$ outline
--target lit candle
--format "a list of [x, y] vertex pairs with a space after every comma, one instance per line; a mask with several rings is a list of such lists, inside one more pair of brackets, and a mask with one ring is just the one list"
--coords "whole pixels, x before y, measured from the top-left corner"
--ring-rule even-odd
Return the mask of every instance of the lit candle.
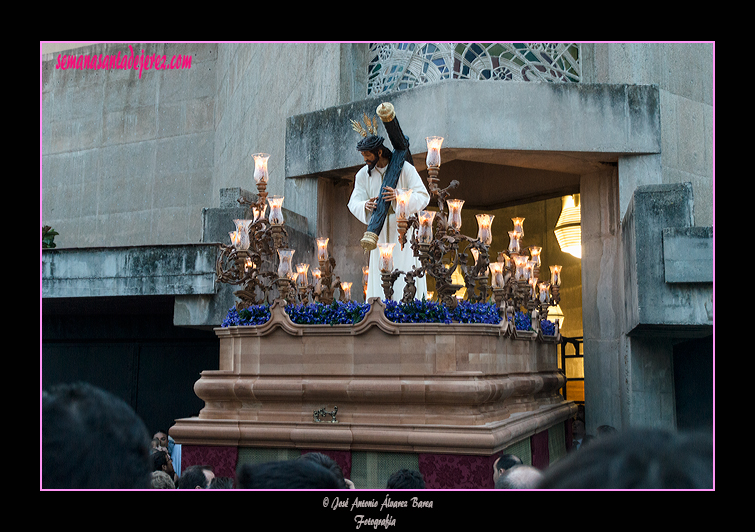
[[519, 240], [520, 236], [517, 231], [510, 231], [508, 232], [510, 239], [510, 244], [509, 242], [508, 252], [512, 254], [518, 254], [520, 251], [520, 245]]
[[530, 298], [534, 298], [536, 295], [537, 279], [533, 277], [528, 280], [528, 282], [530, 286]]
[[328, 250], [327, 246], [328, 244], [329, 238], [326, 237], [316, 238], [317, 248], [317, 256], [319, 262], [324, 262], [328, 260]]
[[266, 183], [268, 182], [268, 167], [267, 169], [269, 154], [261, 153], [256, 154], [252, 154], [255, 162], [254, 178], [257, 184]]
[[541, 265], [541, 261], [540, 256], [542, 249], [541, 247], [533, 246], [529, 248], [531, 256], [531, 260], [535, 262], [535, 266], [538, 267]]
[[318, 268], [313, 268], [311, 271], [313, 279], [314, 285], [314, 290], [316, 294], [320, 294], [322, 285], [321, 284], [321, 270]]
[[249, 270], [250, 269], [255, 269], [256, 267], [256, 265], [252, 262], [251, 258], [247, 257], [245, 263], [245, 271]]
[[527, 280], [531, 279], [531, 274], [532, 270], [529, 264], [529, 261], [526, 255], [521, 257], [520, 263], [521, 261], [522, 274], [521, 278]]
[[554, 265], [550, 266], [551, 274], [551, 285], [553, 286], [560, 287], [561, 283], [561, 273], [562, 265]]
[[350, 301], [351, 299], [351, 292], [352, 282], [340, 282], [342, 291], [343, 289], [345, 301]]
[[493, 288], [504, 288], [504, 283], [503, 270], [504, 264], [500, 262], [492, 262], [489, 266], [492, 276], [492, 284], [491, 282]]
[[513, 259], [515, 263], [516, 268], [515, 275], [515, 280], [521, 280], [526, 279], [525, 275], [525, 267], [527, 263], [528, 259], [526, 256], [517, 255]]
[[239, 241], [237, 249], [245, 250], [249, 248], [250, 243], [249, 236], [249, 228], [253, 221], [254, 220], [239, 219], [235, 219], [234, 222], [237, 229], [237, 233], [239, 237]]
[[363, 295], [365, 299], [366, 302], [367, 299], [367, 291], [369, 275], [369, 268], [368, 266], [364, 266], [363, 265], [362, 270], [363, 275], [362, 280]]
[[279, 249], [278, 253], [280, 261], [278, 269], [278, 274], [279, 278], [290, 277], [293, 271], [292, 264], [292, 257], [296, 250], [290, 249]]
[[535, 275], [536, 261], [530, 260], [528, 260], [526, 266], [526, 271], [527, 277], [528, 279], [532, 278], [536, 279]]
[[392, 254], [395, 243], [379, 243], [378, 246], [380, 254], [379, 266], [381, 273], [391, 273], [393, 270], [393, 258]]
[[269, 214], [269, 220], [270, 224], [275, 225], [282, 225], [284, 221], [282, 213], [282, 205], [284, 198], [283, 196], [274, 196], [267, 199], [270, 206], [271, 210]]
[[549, 289], [550, 285], [546, 282], [542, 282], [538, 285], [539, 287], [539, 299], [541, 303], [547, 303], [549, 298]]
[[240, 236], [238, 232], [239, 231], [232, 231], [234, 232], [229, 232], [232, 247], [239, 250]]
[[296, 280], [298, 286], [302, 287], [307, 286], [308, 282], [307, 274], [309, 266], [309, 264], [305, 263], [301, 263], [297, 265], [297, 276]]
[[396, 189], [396, 212], [397, 220], [406, 220], [407, 214], [408, 203], [412, 193], [412, 189]]
[[491, 226], [495, 215], [481, 214], [477, 214], [476, 217], [478, 224], [478, 240], [489, 246], [492, 242], [492, 235]]
[[430, 244], [433, 238], [432, 225], [436, 212], [424, 210], [420, 212], [418, 238], [420, 244]]
[[518, 217], [516, 218], [512, 218], [512, 222], [514, 223], [514, 231], [518, 233], [520, 239], [523, 238], [523, 223], [525, 219], [525, 218]]
[[449, 224], [454, 230], [459, 230], [462, 224], [461, 214], [461, 210], [465, 200], [454, 199], [452, 200], [448, 200], [447, 203], [449, 207], [449, 219], [448, 217]]
[[479, 250], [475, 248], [471, 248], [471, 250], [470, 251], [474, 259], [476, 265], [479, 255]]
[[267, 207], [267, 205], [263, 203], [261, 210], [257, 207], [256, 206], [252, 207], [254, 218], [254, 222], [256, 222], [263, 218], [264, 218]]
[[440, 150], [442, 143], [444, 139], [443, 137], [434, 136], [432, 137], [426, 137], [427, 146], [428, 150], [426, 158], [426, 163], [428, 167], [439, 167], [441, 164]]

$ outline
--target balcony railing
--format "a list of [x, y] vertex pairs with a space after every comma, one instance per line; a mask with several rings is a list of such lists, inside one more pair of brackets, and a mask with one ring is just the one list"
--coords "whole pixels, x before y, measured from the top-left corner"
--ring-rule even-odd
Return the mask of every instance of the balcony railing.
[[408, 89], [422, 84], [433, 83], [447, 79], [516, 81], [581, 82], [581, 48], [579, 43], [371, 43], [370, 48], [372, 59], [370, 63], [367, 93], [373, 96]]

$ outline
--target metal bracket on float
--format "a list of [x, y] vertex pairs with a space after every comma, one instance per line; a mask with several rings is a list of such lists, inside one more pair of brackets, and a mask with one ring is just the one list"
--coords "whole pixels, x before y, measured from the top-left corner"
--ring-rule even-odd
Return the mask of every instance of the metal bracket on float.
[[326, 411], [324, 407], [318, 410], [313, 411], [313, 418], [315, 422], [329, 422], [319, 417], [322, 416], [330, 415], [331, 417], [330, 423], [337, 423], [336, 415], [337, 413], [338, 407], [334, 405], [334, 409], [331, 411]]

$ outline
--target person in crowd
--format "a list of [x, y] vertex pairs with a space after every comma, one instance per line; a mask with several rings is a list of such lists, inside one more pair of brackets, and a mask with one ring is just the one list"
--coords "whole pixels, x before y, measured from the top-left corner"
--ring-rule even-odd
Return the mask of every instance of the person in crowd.
[[170, 455], [166, 450], [158, 449], [150, 455], [153, 471], [162, 471], [169, 475], [174, 482], [174, 483], [179, 479], [175, 472]]
[[588, 445], [593, 438], [591, 435], [586, 434], [585, 425], [584, 421], [578, 418], [572, 421], [572, 435], [573, 433], [572, 451], [578, 450], [584, 445]]
[[711, 489], [713, 485], [713, 443], [711, 434], [699, 432], [675, 432], [661, 429], [635, 428], [597, 439], [578, 452], [570, 454], [544, 471], [544, 477], [538, 487], [542, 489]]
[[176, 485], [170, 475], [160, 470], [156, 470], [151, 473], [151, 487], [154, 489], [175, 489]]
[[503, 454], [496, 459], [493, 465], [493, 479], [494, 483], [508, 470], [515, 466], [524, 464], [518, 456], [511, 454]]
[[215, 476], [213, 471], [209, 466], [201, 465], [195, 465], [187, 468], [179, 478], [178, 483], [178, 489], [208, 489], [212, 480]]
[[149, 489], [151, 468], [149, 457], [149, 435], [145, 425], [129, 405], [111, 393], [87, 383], [60, 384], [42, 393], [42, 489]]
[[181, 445], [176, 443], [167, 431], [159, 430], [153, 436], [153, 441], [157, 439], [158, 446], [167, 450], [171, 458], [176, 475], [176, 476], [180, 476], [181, 472]]
[[236, 479], [236, 488], [241, 489], [343, 489], [343, 484], [332, 471], [312, 460], [294, 459], [290, 460], [270, 462], [259, 464], [243, 464], [237, 468]]
[[502, 473], [496, 480], [495, 485], [495, 489], [533, 489], [537, 488], [539, 481], [543, 478], [543, 473], [538, 469], [532, 466], [526, 465], [515, 465]]
[[161, 446], [160, 441], [158, 438], [153, 438], [150, 443], [150, 453], [153, 453], [159, 450], [165, 449]]
[[386, 488], [391, 489], [425, 489], [425, 482], [423, 476], [419, 471], [408, 469], [402, 469], [393, 473], [387, 480]]
[[349, 480], [344, 477], [342, 469], [334, 459], [320, 452], [309, 452], [301, 455], [298, 459], [303, 460], [310, 460], [321, 465], [332, 472], [336, 477], [338, 479], [343, 481], [342, 489], [355, 489], [354, 484]]
[[168, 433], [165, 431], [158, 431], [153, 435], [153, 439], [157, 440], [159, 442], [159, 446], [167, 450], [168, 448]]
[[230, 477], [221, 477], [215, 476], [210, 482], [209, 489], [226, 489], [226, 490], [234, 488], [234, 479]]
[[181, 462], [182, 448], [181, 444], [176, 443], [172, 437], [168, 434], [168, 447], [167, 449], [170, 455], [176, 475], [179, 476], [181, 475]]
[[612, 426], [608, 425], [599, 425], [596, 430], [596, 437], [600, 438], [601, 437], [609, 436], [617, 433], [617, 429]]

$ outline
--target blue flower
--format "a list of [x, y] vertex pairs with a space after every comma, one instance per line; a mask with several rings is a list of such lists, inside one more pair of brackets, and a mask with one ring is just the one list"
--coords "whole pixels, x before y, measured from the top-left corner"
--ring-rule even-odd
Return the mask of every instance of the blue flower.
[[501, 318], [496, 305], [492, 303], [472, 303], [468, 301], [460, 301], [452, 313], [452, 320], [461, 323], [478, 323], [497, 324], [501, 322]]
[[[496, 305], [491, 303], [472, 303], [460, 300], [455, 309], [451, 310], [441, 303], [416, 299], [408, 304], [400, 301], [384, 300], [386, 318], [395, 323], [479, 323], [498, 324], [501, 320]], [[345, 302], [336, 301], [327, 306], [321, 303], [301, 304], [290, 304], [285, 307], [286, 312], [294, 323], [307, 325], [314, 324], [355, 324], [361, 322], [371, 306], [367, 303]], [[262, 325], [270, 319], [269, 305], [256, 305], [238, 311], [235, 307], [231, 308], [222, 323], [221, 327]], [[526, 316], [526, 330], [532, 327], [527, 314]], [[517, 313], [517, 320], [525, 320], [523, 313]]]
[[265, 305], [254, 305], [238, 311], [234, 306], [229, 310], [226, 317], [221, 324], [222, 327], [237, 326], [246, 326], [261, 325], [267, 322], [270, 318], [270, 313], [269, 306]]
[[501, 319], [496, 306], [491, 303], [472, 303], [465, 301], [459, 302], [454, 310], [449, 310], [445, 305], [435, 302], [416, 299], [412, 302], [408, 303], [386, 300], [384, 302], [386, 307], [385, 314], [390, 321], [397, 323], [442, 323], [449, 324], [453, 322], [464, 323], [485, 323], [496, 324], [500, 323]]
[[555, 335], [555, 324], [548, 320], [541, 320], [540, 324], [541, 328], [543, 334], [551, 336]]
[[520, 311], [516, 311], [514, 318], [515, 326], [517, 330], [526, 331], [532, 330], [531, 315], [527, 313]]
[[352, 301], [346, 302], [334, 301], [331, 305], [326, 305], [319, 303], [286, 305], [285, 310], [293, 322], [299, 324], [327, 324], [331, 325], [344, 324], [355, 324], [360, 322], [364, 317], [369, 309], [369, 303], [360, 304]]

